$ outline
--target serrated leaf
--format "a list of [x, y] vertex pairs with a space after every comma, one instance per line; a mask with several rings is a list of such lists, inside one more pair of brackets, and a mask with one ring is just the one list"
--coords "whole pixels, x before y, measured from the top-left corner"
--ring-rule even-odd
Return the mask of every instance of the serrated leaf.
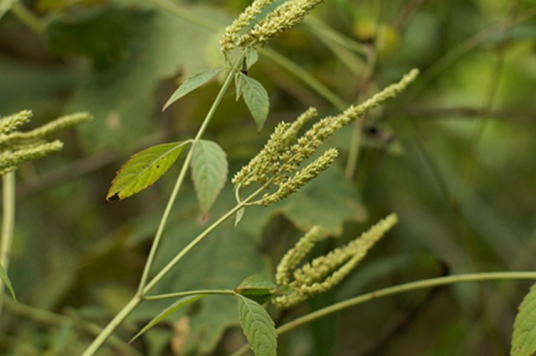
[[529, 292], [525, 297], [519, 307], [519, 311], [515, 319], [514, 328], [512, 339], [511, 352], [511, 356], [530, 356], [536, 353], [536, 284], [531, 287]]
[[278, 286], [261, 275], [252, 275], [243, 280], [239, 286], [234, 290], [237, 293], [253, 300], [260, 304], [262, 304], [269, 300], [272, 296], [273, 292]]
[[162, 144], [150, 147], [132, 156], [121, 168], [117, 173], [108, 192], [106, 199], [110, 201], [123, 199], [133, 195], [145, 189], [156, 182], [159, 178], [163, 176], [176, 160], [184, 148], [190, 141], [178, 142]]
[[194, 144], [191, 164], [192, 172], [192, 177], [200, 206], [203, 213], [207, 212], [213, 204], [224, 186], [227, 178], [228, 170], [228, 164], [225, 152], [214, 142], [205, 140], [201, 140]]
[[138, 332], [129, 342], [130, 343], [149, 330], [157, 324], [166, 318], [180, 309], [206, 296], [207, 295], [196, 295], [192, 296], [188, 296], [180, 299], [165, 309], [155, 317]]
[[179, 99], [196, 89], [203, 85], [215, 77], [223, 68], [219, 68], [217, 69], [200, 72], [189, 78], [183, 83], [179, 87], [171, 96], [165, 104], [162, 110], [163, 111], [168, 107]]
[[238, 301], [240, 322], [251, 348], [256, 356], [276, 356], [277, 352], [277, 339], [273, 320], [262, 306], [256, 302], [248, 298], [238, 295]]
[[269, 109], [269, 99], [267, 91], [264, 88], [258, 81], [242, 73], [238, 73], [237, 79], [240, 83], [239, 85], [245, 102], [257, 125], [257, 130], [261, 130], [268, 115]]
[[276, 284], [268, 280], [264, 276], [257, 274], [255, 274], [244, 279], [240, 284], [235, 290], [236, 291], [240, 290], [253, 289], [272, 289], [277, 288]]
[[16, 298], [15, 293], [10, 280], [3, 266], [1, 264], [0, 267], [0, 277], [2, 281], [9, 291], [13, 299], [16, 301]]

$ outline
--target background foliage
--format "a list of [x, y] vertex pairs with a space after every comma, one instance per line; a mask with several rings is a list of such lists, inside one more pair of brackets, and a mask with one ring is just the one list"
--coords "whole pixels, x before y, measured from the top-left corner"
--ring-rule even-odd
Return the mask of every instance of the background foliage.
[[[535, 269], [536, 237], [536, 122], [534, 92], [536, 80], [536, 3], [532, 0], [466, 0], [444, 1], [400, 0], [326, 0], [303, 25], [272, 42], [270, 47], [298, 66], [290, 70], [271, 52], [262, 54], [249, 74], [268, 88], [271, 110], [263, 131], [259, 133], [244, 104], [229, 94], [206, 135], [226, 150], [232, 174], [259, 150], [275, 123], [292, 119], [308, 106], [317, 106], [323, 115], [339, 112], [337, 102], [329, 101], [301, 77], [300, 67], [348, 104], [362, 100], [416, 66], [424, 73], [406, 93], [366, 117], [357, 169], [348, 169], [346, 157], [299, 193], [273, 207], [248, 209], [238, 229], [230, 221], [205, 241], [157, 288], [161, 291], [236, 287], [244, 277], [256, 273], [272, 276], [274, 265], [304, 230], [321, 223], [335, 239], [326, 240], [317, 253], [345, 243], [387, 213], [398, 212], [401, 222], [373, 251], [362, 264], [338, 289], [285, 313], [269, 310], [278, 324], [304, 313], [369, 290], [417, 279], [464, 272]], [[16, 239], [9, 274], [22, 306], [7, 302], [0, 325], [0, 351], [6, 355], [78, 355], [92, 339], [85, 320], [101, 325], [115, 314], [135, 291], [149, 246], [178, 168], [172, 166], [169, 175], [142, 193], [121, 202], [105, 202], [106, 193], [117, 169], [135, 152], [152, 144], [190, 139], [215, 95], [218, 83], [212, 83], [187, 96], [162, 113], [160, 109], [183, 79], [221, 64], [218, 41], [220, 31], [249, 1], [177, 1], [205, 21], [198, 24], [179, 16], [167, 1], [93, 0], [40, 0], [24, 2], [39, 22], [22, 22], [18, 11], [7, 13], [0, 22], [0, 115], [6, 115], [24, 109], [34, 110], [36, 126], [67, 112], [90, 111], [96, 120], [60, 137], [66, 144], [63, 154], [23, 165], [18, 171]], [[280, 355], [505, 355], [509, 349], [514, 315], [531, 282], [499, 282], [442, 287], [377, 300], [300, 328], [279, 338]], [[228, 354], [245, 342], [238, 326], [236, 301], [230, 297], [206, 297], [136, 340], [134, 355]], [[201, 214], [192, 186], [182, 192], [157, 259], [163, 264], [212, 220], [228, 209], [234, 200], [228, 183], [212, 210]], [[126, 340], [170, 303], [148, 302], [137, 309], [117, 335]], [[331, 140], [348, 157], [354, 128], [350, 126]], [[29, 305], [51, 314], [25, 309]], [[102, 355], [118, 354], [110, 347]]]

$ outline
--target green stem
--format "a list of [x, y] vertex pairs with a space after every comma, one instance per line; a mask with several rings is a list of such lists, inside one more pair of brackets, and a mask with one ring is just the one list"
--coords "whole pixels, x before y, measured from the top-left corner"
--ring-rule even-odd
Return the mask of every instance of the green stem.
[[[492, 280], [514, 280], [531, 279], [536, 280], [536, 272], [489, 272], [487, 273], [476, 273], [434, 278], [425, 280], [407, 283], [382, 289], [340, 302], [321, 309], [294, 320], [277, 328], [276, 333], [280, 335], [292, 329], [312, 321], [328, 315], [378, 298], [420, 289], [428, 288], [457, 283], [468, 282]], [[238, 356], [243, 354], [249, 349], [249, 344], [244, 346], [231, 355]]]
[[[0, 253], [0, 263], [7, 274], [9, 263], [11, 251], [15, 221], [15, 172], [11, 171], [2, 176], [2, 227]], [[1, 314], [4, 298], [4, 291], [5, 287], [4, 283], [0, 280], [0, 312]]]
[[137, 293], [131, 300], [110, 322], [86, 350], [82, 356], [91, 356], [100, 348], [119, 326], [134, 309], [164, 276], [194, 247], [217, 226], [245, 205], [242, 204], [238, 205], [219, 219], [191, 242], [161, 270], [157, 274], [151, 281], [147, 283], [149, 273], [162, 237], [165, 226], [181, 186], [185, 178], [192, 155], [194, 145], [199, 141], [209, 124], [233, 79], [234, 75], [238, 70], [245, 55], [244, 51], [233, 66], [212, 105], [194, 139], [180, 172], [161, 220], [145, 266]]
[[138, 292], [143, 294], [142, 291], [146, 285], [151, 267], [154, 261], [155, 256], [161, 240], [165, 226], [180, 189], [185, 178], [190, 162], [192, 158], [193, 148], [200, 139], [206, 130], [209, 124], [231, 83], [235, 73], [237, 72], [245, 55], [245, 50], [234, 64], [211, 107], [197, 133], [189, 150], [169, 199], [155, 236], [142, 276], [138, 290]]
[[108, 339], [113, 333], [121, 324], [142, 300], [142, 296], [140, 294], [136, 294], [123, 308], [108, 324], [100, 333], [83, 353], [82, 356], [91, 356], [95, 354], [98, 350]]
[[164, 267], [157, 274], [146, 286], [140, 294], [144, 295], [148, 294], [161, 279], [165, 277], [174, 266], [191, 250], [208, 235], [218, 226], [245, 206], [248, 202], [266, 188], [261, 187], [242, 202], [238, 204], [226, 213], [213, 223], [193, 240], [183, 249]]
[[182, 297], [194, 295], [235, 295], [236, 293], [231, 290], [195, 290], [193, 291], [189, 291], [173, 293], [154, 295], [144, 297], [144, 300], [157, 300], [177, 298]]

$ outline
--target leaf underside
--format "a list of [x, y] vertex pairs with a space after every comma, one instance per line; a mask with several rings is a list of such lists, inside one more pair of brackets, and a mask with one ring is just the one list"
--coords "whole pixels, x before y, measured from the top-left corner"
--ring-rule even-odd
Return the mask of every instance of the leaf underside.
[[256, 80], [242, 73], [238, 73], [236, 78], [240, 91], [249, 110], [253, 117], [259, 131], [261, 130], [268, 115], [269, 109], [269, 97], [267, 92], [262, 85]]
[[200, 140], [194, 145], [191, 164], [192, 172], [192, 176], [197, 196], [202, 212], [206, 213], [213, 204], [224, 186], [227, 178], [228, 170], [228, 164], [225, 153], [215, 142], [204, 140]]
[[165, 104], [162, 110], [163, 111], [168, 107], [178, 100], [192, 91], [198, 88], [206, 83], [216, 76], [223, 68], [219, 68], [217, 69], [200, 72], [189, 78], [183, 83], [179, 87], [171, 96]]

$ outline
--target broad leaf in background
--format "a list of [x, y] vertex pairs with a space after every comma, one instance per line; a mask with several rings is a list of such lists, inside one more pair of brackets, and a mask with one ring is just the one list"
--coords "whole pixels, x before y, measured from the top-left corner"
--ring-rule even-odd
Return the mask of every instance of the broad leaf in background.
[[257, 302], [240, 295], [238, 298], [238, 306], [240, 319], [242, 328], [247, 338], [251, 348], [256, 356], [277, 356], [277, 339], [273, 320], [270, 317], [266, 310]]
[[9, 291], [13, 299], [16, 300], [16, 298], [15, 293], [10, 280], [3, 266], [1, 264], [0, 267], [0, 277], [2, 281]]
[[259, 131], [261, 130], [268, 115], [269, 109], [269, 97], [267, 92], [262, 85], [256, 80], [240, 72], [235, 78], [237, 83], [237, 87], [241, 93], [248, 108], [253, 117]]
[[519, 307], [519, 311], [515, 319], [511, 350], [511, 355], [516, 356], [530, 356], [536, 354], [536, 284], [531, 287], [529, 292], [525, 297]]
[[[108, 5], [101, 7], [96, 6], [94, 11], [74, 12], [64, 15], [59, 15], [50, 22], [46, 29], [50, 47], [58, 53], [64, 55], [82, 55], [91, 59], [86, 79], [82, 81], [67, 110], [82, 108], [91, 112], [95, 118], [94, 124], [81, 127], [82, 133], [81, 137], [89, 151], [96, 151], [109, 147], [124, 152], [134, 151], [140, 139], [150, 131], [156, 104], [155, 92], [161, 80], [171, 78], [179, 73], [186, 77], [209, 69], [209, 65], [203, 60], [207, 42], [213, 37], [213, 32], [200, 26], [193, 26], [188, 22], [167, 12], [147, 10], [137, 6]], [[224, 17], [221, 12], [193, 6], [188, 8], [209, 19]]]
[[195, 75], [189, 78], [183, 83], [179, 87], [171, 96], [164, 106], [162, 110], [163, 111], [172, 104], [178, 100], [192, 91], [198, 88], [209, 81], [217, 75], [223, 68], [217, 68], [219, 69], [210, 70], [198, 73]]
[[214, 142], [206, 140], [201, 140], [194, 144], [191, 163], [192, 173], [192, 177], [200, 206], [203, 213], [207, 212], [213, 204], [224, 186], [227, 178], [228, 170], [228, 165], [225, 152]]
[[340, 236], [343, 232], [343, 226], [345, 221], [364, 221], [367, 217], [367, 213], [365, 208], [360, 201], [360, 196], [356, 188], [345, 179], [344, 174], [339, 167], [335, 166], [328, 169], [310, 182], [299, 191], [292, 197], [274, 205], [274, 211], [281, 213], [295, 225], [299, 230], [306, 231], [315, 225], [320, 225], [329, 235], [336, 236]]
[[124, 199], [141, 191], [153, 184], [164, 175], [177, 159], [184, 148], [190, 141], [179, 142], [156, 145], [142, 151], [134, 155], [121, 167], [113, 181], [106, 198], [108, 201]]
[[195, 295], [193, 296], [189, 296], [182, 298], [175, 302], [156, 316], [129, 341], [131, 342], [133, 341], [160, 322], [172, 314], [184, 307], [206, 296], [207, 295]]

